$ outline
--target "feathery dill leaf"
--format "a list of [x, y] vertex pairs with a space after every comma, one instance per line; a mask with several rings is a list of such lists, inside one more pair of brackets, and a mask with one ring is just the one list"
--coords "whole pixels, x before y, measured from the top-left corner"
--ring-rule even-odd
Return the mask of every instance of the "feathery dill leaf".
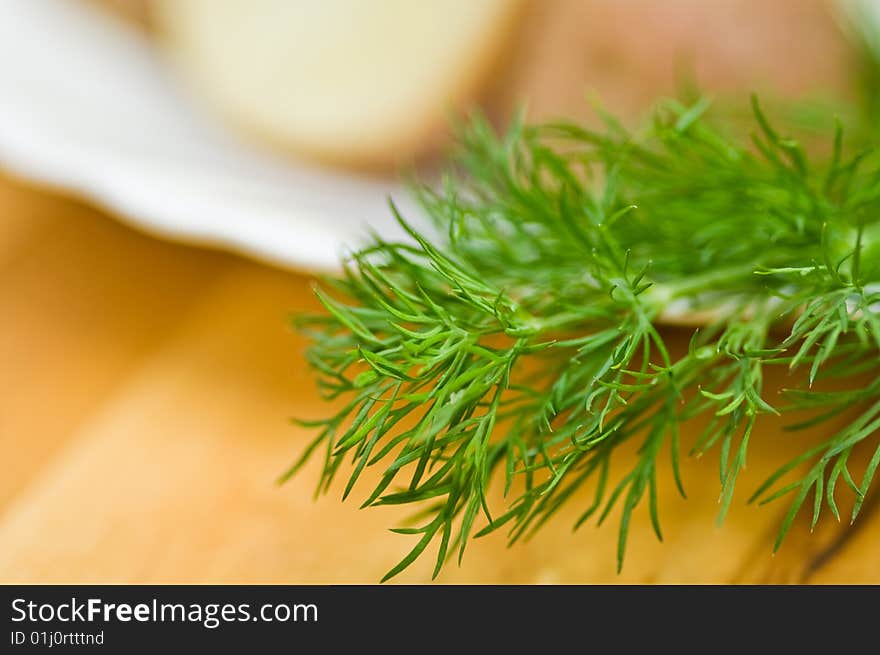
[[[657, 501], [658, 455], [670, 450], [674, 479], [682, 494], [679, 425], [703, 414], [711, 419], [691, 452], [720, 452], [720, 521], [729, 507], [752, 440], [761, 438], [762, 415], [811, 415], [794, 428], [822, 423], [849, 409], [857, 413], [852, 421], [781, 468], [752, 497], [761, 503], [788, 496], [791, 507], [780, 529], [778, 545], [809, 498], [814, 524], [824, 507], [839, 518], [836, 494], [845, 487], [855, 496], [854, 521], [880, 462], [880, 378], [865, 388], [859, 375], [880, 370], [880, 154], [874, 147], [847, 154], [839, 124], [819, 158], [774, 126], [754, 101], [754, 131], [749, 141], [726, 134], [708, 120], [709, 100], [690, 103], [664, 102], [646, 129], [633, 134], [609, 117], [603, 132], [570, 123], [530, 126], [519, 122], [500, 137], [479, 118], [462, 133], [455, 161], [441, 189], [419, 188], [420, 198], [443, 238], [425, 236], [398, 215], [410, 238], [397, 242], [375, 237], [372, 244], [353, 255], [331, 292], [318, 291], [327, 313], [300, 321], [313, 342], [307, 355], [325, 395], [342, 403], [337, 414], [312, 424], [320, 432], [292, 473], [312, 454], [325, 453], [319, 490], [326, 491], [345, 464], [347, 496], [366, 467], [379, 467], [383, 475], [362, 506], [414, 505], [421, 523], [395, 531], [417, 537], [413, 549], [385, 578], [398, 574], [432, 544], [436, 547], [435, 576], [450, 557], [461, 557], [470, 538], [503, 529], [512, 543], [535, 532], [567, 502], [584, 505], [577, 525], [594, 518], [603, 523], [615, 506], [621, 507], [617, 564], [622, 567], [632, 512], [645, 502], [658, 538], [662, 535]], [[673, 357], [656, 325], [683, 311], [711, 317], [683, 355]], [[808, 372], [806, 383], [774, 406], [763, 393], [765, 367], [780, 365]], [[622, 479], [611, 479], [611, 459], [627, 441], [639, 445]], [[875, 450], [859, 480], [848, 469], [848, 458], [860, 443]], [[504, 502], [494, 507], [486, 490], [495, 483], [505, 489]], [[836, 379], [837, 392], [819, 392], [813, 382]]]

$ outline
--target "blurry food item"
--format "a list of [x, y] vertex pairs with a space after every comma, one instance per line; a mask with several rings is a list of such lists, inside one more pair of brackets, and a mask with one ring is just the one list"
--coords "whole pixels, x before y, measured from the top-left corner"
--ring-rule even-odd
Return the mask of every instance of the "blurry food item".
[[449, 111], [473, 98], [499, 58], [518, 15], [518, 0], [151, 0], [157, 35], [184, 73], [216, 108], [236, 123], [277, 145], [346, 164], [385, 164], [407, 160], [424, 151], [442, 132]]
[[[404, 0], [87, 0], [105, 6], [145, 27], [161, 42], [212, 107], [239, 126], [274, 146], [344, 164], [387, 164], [409, 161], [441, 141], [450, 111], [477, 100], [501, 128], [518, 108], [527, 106], [529, 121], [543, 121], [563, 116], [596, 123], [588, 95], [596, 95], [608, 109], [628, 121], [637, 121], [659, 96], [674, 95], [683, 71], [690, 71], [709, 94], [742, 94], [753, 90], [768, 98], [811, 95], [843, 97], [852, 92], [853, 56], [833, 17], [835, 4], [827, 0], [666, 0]], [[880, 6], [880, 0], [841, 0], [848, 4]]]
[[[609, 110], [635, 124], [660, 96], [675, 95], [683, 74], [693, 74], [702, 89], [713, 95], [724, 94], [746, 99], [753, 90], [768, 100], [794, 96], [845, 97], [852, 92], [853, 64], [851, 46], [844, 40], [834, 15], [835, 5], [828, 0], [595, 0], [532, 0], [528, 5], [508, 67], [504, 87], [497, 90], [493, 102], [506, 114], [527, 100], [530, 121], [546, 121], [562, 116], [590, 122], [596, 120], [587, 98], [595, 94]], [[880, 0], [848, 0], [861, 3]]]

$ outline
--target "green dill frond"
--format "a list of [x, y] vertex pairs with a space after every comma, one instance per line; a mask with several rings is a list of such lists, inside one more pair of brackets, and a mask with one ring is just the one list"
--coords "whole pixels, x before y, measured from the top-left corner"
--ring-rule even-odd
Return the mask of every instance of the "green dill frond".
[[[618, 564], [622, 566], [632, 511], [645, 502], [658, 537], [662, 536], [657, 494], [659, 453], [672, 452], [672, 474], [682, 494], [680, 424], [703, 415], [709, 421], [691, 453], [720, 453], [720, 520], [731, 504], [752, 441], [761, 438], [764, 415], [798, 416], [795, 429], [822, 423], [847, 411], [856, 418], [781, 468], [752, 497], [763, 503], [786, 496], [792, 505], [779, 531], [779, 542], [809, 499], [814, 524], [824, 508], [838, 517], [837, 495], [845, 489], [855, 495], [854, 521], [880, 463], [880, 152], [872, 146], [849, 154], [839, 124], [813, 155], [773, 124], [754, 101], [754, 132], [745, 140], [713, 126], [706, 98], [686, 104], [668, 100], [645, 129], [633, 134], [611, 119], [603, 132], [568, 123], [530, 126], [519, 122], [499, 138], [486, 122], [476, 118], [462, 135], [454, 163], [442, 187], [417, 190], [436, 228], [427, 236], [397, 215], [409, 238], [398, 242], [380, 239], [352, 256], [342, 277], [318, 295], [328, 312], [302, 321], [313, 341], [308, 356], [326, 396], [339, 399], [341, 410], [316, 424], [320, 432], [304, 457], [324, 451], [321, 491], [344, 469], [346, 497], [366, 467], [378, 467], [383, 475], [362, 506], [413, 505], [422, 523], [396, 531], [417, 537], [414, 548], [385, 578], [398, 574], [432, 544], [436, 547], [436, 575], [449, 557], [461, 557], [470, 538], [503, 529], [512, 543], [535, 532], [567, 502], [582, 505], [581, 524], [592, 518], [601, 523], [620, 505]], [[670, 353], [657, 326], [681, 315], [705, 317], [684, 354]], [[770, 401], [762, 386], [768, 365], [804, 370], [804, 385]], [[611, 458], [629, 441], [639, 447], [622, 479], [611, 479]], [[874, 452], [859, 478], [848, 469], [848, 457], [860, 444]], [[493, 506], [486, 491], [491, 484], [505, 488], [504, 504]], [[836, 391], [820, 391], [831, 380]]]

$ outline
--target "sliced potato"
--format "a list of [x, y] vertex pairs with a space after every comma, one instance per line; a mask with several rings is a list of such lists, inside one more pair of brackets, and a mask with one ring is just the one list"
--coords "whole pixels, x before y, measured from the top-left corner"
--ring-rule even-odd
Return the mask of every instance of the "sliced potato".
[[429, 145], [451, 110], [470, 99], [496, 63], [519, 12], [520, 0], [155, 0], [154, 19], [158, 34], [182, 69], [207, 99], [234, 121], [279, 145], [339, 162], [359, 164], [383, 164], [410, 159]]

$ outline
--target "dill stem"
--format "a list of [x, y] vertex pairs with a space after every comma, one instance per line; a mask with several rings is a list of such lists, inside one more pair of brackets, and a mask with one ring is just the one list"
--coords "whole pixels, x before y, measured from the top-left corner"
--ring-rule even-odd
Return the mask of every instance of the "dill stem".
[[667, 281], [655, 284], [660, 298], [667, 298], [666, 305], [669, 301], [684, 298], [690, 298], [702, 292], [722, 290], [724, 283], [736, 284], [751, 275], [758, 269], [759, 265], [756, 260], [745, 264], [740, 264], [712, 270], [697, 274], [691, 274], [686, 277], [673, 281]]
[[[762, 437], [762, 414], [797, 415], [794, 430], [825, 423], [852, 407], [862, 407], [862, 417], [840, 425], [816, 448], [809, 447], [771, 476], [755, 496], [764, 502], [791, 493], [792, 505], [778, 532], [780, 541], [812, 491], [814, 523], [824, 496], [832, 514], [838, 513], [832, 491], [838, 478], [857, 496], [857, 510], [880, 464], [880, 425], [876, 413], [880, 384], [864, 385], [864, 373], [880, 371], [880, 147], [851, 155], [835, 150], [827, 180], [828, 160], [813, 161], [794, 139], [782, 138], [755, 104], [759, 151], [706, 122], [702, 100], [693, 106], [664, 105], [650, 131], [634, 136], [616, 127], [603, 137], [578, 126], [517, 127], [501, 139], [479, 120], [462, 136], [460, 157], [443, 192], [424, 191], [425, 207], [440, 229], [430, 238], [397, 217], [416, 244], [376, 241], [354, 257], [334, 286], [345, 301], [322, 296], [329, 313], [308, 322], [309, 357], [325, 390], [352, 400], [324, 422], [306, 455], [325, 449], [322, 492], [348, 458], [354, 462], [345, 495], [366, 467], [383, 467], [382, 478], [363, 505], [412, 504], [424, 525], [401, 532], [424, 535], [392, 574], [411, 563], [432, 542], [439, 542], [436, 571], [444, 564], [449, 546], [461, 551], [470, 538], [509, 526], [511, 542], [537, 529], [591, 479], [595, 481], [594, 499], [577, 524], [594, 515], [602, 522], [616, 504], [623, 505], [617, 558], [622, 559], [632, 511], [645, 501], [659, 537], [657, 455], [668, 443], [676, 485], [683, 490], [679, 474], [680, 424], [702, 416], [707, 424], [690, 452], [698, 456], [716, 448], [720, 454], [721, 518], [728, 509], [750, 445]], [[810, 380], [785, 391], [785, 401], [764, 392], [764, 369], [770, 365], [808, 368]], [[654, 324], [665, 321], [696, 327], [688, 351], [669, 353]], [[613, 481], [610, 462], [621, 443], [643, 439], [629, 472]], [[858, 483], [847, 470], [847, 454], [859, 443], [878, 449]], [[497, 470], [506, 479], [503, 507], [490, 513], [487, 489]], [[580, 163], [595, 167], [595, 176], [583, 179]], [[813, 389], [831, 380], [832, 392]], [[599, 221], [607, 215], [629, 219]]]

